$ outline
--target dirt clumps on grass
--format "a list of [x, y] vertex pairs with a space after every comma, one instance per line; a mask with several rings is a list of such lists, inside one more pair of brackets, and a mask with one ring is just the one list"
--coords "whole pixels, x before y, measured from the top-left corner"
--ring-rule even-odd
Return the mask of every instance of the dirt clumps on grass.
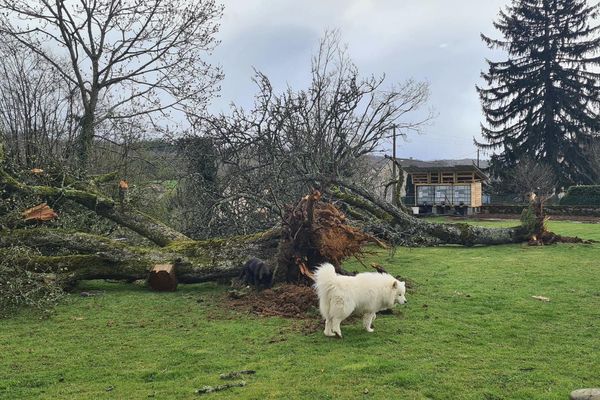
[[311, 319], [318, 315], [318, 299], [314, 289], [308, 286], [302, 286], [291, 284], [283, 284], [276, 287], [258, 292], [250, 289], [244, 290], [233, 290], [229, 292], [227, 303], [231, 308], [262, 316], [278, 316], [288, 318]]

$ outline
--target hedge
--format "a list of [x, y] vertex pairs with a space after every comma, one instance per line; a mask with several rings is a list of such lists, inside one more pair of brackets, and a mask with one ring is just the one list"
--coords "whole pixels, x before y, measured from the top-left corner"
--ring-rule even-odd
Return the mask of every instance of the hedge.
[[577, 186], [572, 186], [568, 189], [566, 194], [560, 201], [560, 205], [600, 205], [600, 185], [581, 185]]

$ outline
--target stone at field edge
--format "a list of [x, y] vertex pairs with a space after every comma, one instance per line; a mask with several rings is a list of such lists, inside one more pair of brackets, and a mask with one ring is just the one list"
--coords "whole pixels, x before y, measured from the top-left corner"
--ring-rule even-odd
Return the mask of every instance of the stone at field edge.
[[585, 389], [580, 389], [572, 391], [570, 395], [570, 399], [573, 400], [600, 400], [600, 388], [589, 388]]

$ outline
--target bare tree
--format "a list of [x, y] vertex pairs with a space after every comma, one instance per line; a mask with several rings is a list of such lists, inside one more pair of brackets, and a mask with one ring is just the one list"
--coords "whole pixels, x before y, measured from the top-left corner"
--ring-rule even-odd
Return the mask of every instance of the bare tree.
[[[316, 185], [322, 188], [337, 180], [364, 180], [360, 173], [366, 168], [359, 168], [365, 157], [377, 151], [391, 135], [393, 125], [403, 134], [418, 131], [432, 117], [431, 112], [419, 115], [415, 111], [425, 104], [429, 93], [427, 83], [409, 80], [399, 85], [385, 85], [385, 77], [361, 76], [357, 67], [351, 60], [345, 46], [341, 44], [336, 31], [326, 33], [312, 62], [310, 87], [298, 90], [289, 87], [281, 93], [276, 93], [268, 77], [257, 70], [254, 80], [258, 87], [254, 105], [250, 110], [233, 106], [230, 114], [207, 119], [197, 117], [197, 129], [207, 136], [212, 138], [222, 164], [219, 188], [221, 200], [213, 203], [232, 221], [248, 214], [250, 207], [259, 212], [268, 211], [270, 218], [262, 219], [265, 224], [273, 223], [273, 218], [279, 219], [284, 204], [294, 202]], [[224, 203], [235, 206], [226, 213]]]
[[2, 61], [0, 68], [0, 135], [4, 136], [7, 147], [7, 159], [16, 167], [31, 168], [51, 164], [65, 163], [69, 156], [69, 149], [73, 142], [78, 127], [73, 117], [80, 112], [78, 103], [73, 97], [72, 86], [58, 75], [53, 66], [49, 65], [39, 56], [13, 41], [3, 41], [0, 45], [0, 57]]
[[[76, 87], [83, 109], [80, 119], [81, 130], [76, 142], [76, 153], [82, 164], [86, 164], [97, 125], [107, 118], [125, 119], [134, 116], [159, 114], [166, 117], [170, 111], [192, 108], [199, 112], [211, 96], [221, 75], [220, 71], [201, 59], [216, 46], [215, 35], [223, 8], [211, 0], [83, 0], [79, 1], [59, 0], [0, 0], [0, 10], [4, 13], [0, 20], [0, 37], [14, 39], [47, 61], [62, 77]], [[60, 62], [64, 54], [69, 59], [68, 66]]]
[[522, 158], [508, 175], [509, 185], [514, 193], [519, 194], [523, 200], [527, 199], [530, 193], [534, 193], [540, 198], [545, 200], [550, 197], [554, 192], [555, 187], [557, 186], [558, 180], [552, 168], [548, 165], [538, 161], [528, 158]]

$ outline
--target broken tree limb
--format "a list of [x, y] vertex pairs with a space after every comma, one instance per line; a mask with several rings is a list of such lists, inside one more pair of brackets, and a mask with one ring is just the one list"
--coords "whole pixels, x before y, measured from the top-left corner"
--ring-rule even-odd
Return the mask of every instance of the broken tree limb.
[[[471, 246], [480, 244], [485, 245], [489, 245], [513, 243], [518, 243], [528, 240], [526, 230], [521, 226], [510, 228], [487, 228], [464, 224], [433, 223], [422, 220], [409, 215], [393, 205], [377, 198], [371, 193], [364, 189], [350, 183], [336, 179], [335, 183], [361, 197], [369, 202], [380, 210], [386, 213], [392, 219], [392, 223], [404, 227], [409, 227], [414, 231], [418, 231], [424, 234], [437, 238], [441, 243], [448, 244], [458, 244], [467, 246]], [[335, 196], [335, 191], [331, 194]]]
[[240, 382], [228, 383], [222, 385], [212, 386], [204, 386], [201, 388], [196, 390], [196, 394], [200, 395], [217, 392], [236, 387], [242, 387], [246, 386], [246, 382], [244, 381], [238, 381]]
[[24, 194], [36, 195], [45, 199], [60, 200], [67, 199], [78, 203], [102, 216], [143, 236], [160, 246], [165, 246], [172, 242], [180, 240], [190, 240], [188, 237], [151, 217], [135, 209], [120, 210], [113, 200], [98, 193], [78, 189], [43, 186], [25, 185], [8, 174], [0, 166], [0, 187], [10, 192], [18, 192]]

